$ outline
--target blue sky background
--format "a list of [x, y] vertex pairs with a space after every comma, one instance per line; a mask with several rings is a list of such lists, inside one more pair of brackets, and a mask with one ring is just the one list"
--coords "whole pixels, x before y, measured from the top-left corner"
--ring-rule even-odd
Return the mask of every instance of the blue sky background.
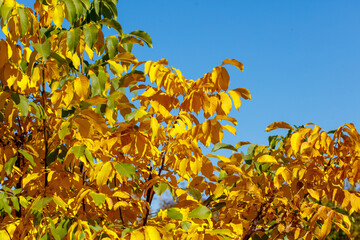
[[[232, 66], [227, 67], [231, 77], [230, 89], [245, 87], [251, 91], [253, 101], [243, 101], [239, 111], [233, 110], [230, 114], [238, 120], [237, 137], [227, 134], [222, 142], [234, 144], [246, 140], [260, 144], [266, 144], [269, 135], [278, 134], [286, 134], [286, 130], [268, 133], [264, 132], [267, 126], [276, 121], [285, 121], [293, 125], [300, 125], [312, 122], [319, 125], [326, 130], [332, 130], [347, 122], [351, 122], [360, 128], [360, 115], [359, 111], [360, 97], [360, 0], [337, 1], [333, 0], [302, 1], [274, 0], [276, 1], [260, 0], [249, 1], [241, 0], [174, 1], [156, 0], [120, 1], [118, 5], [118, 19], [126, 33], [136, 30], [144, 30], [152, 36], [154, 48], [136, 46], [132, 51], [139, 60], [157, 60], [163, 58], [168, 59], [170, 65], [181, 70], [184, 76], [189, 79], [197, 79], [217, 66], [226, 58], [235, 58], [245, 65], [244, 73]], [[32, 7], [34, 1], [19, 0], [18, 2]]]
[[287, 1], [283, 0], [269, 1], [213, 1], [175, 1], [155, 0], [151, 1], [118, 1], [119, 14], [118, 19], [126, 33], [135, 30], [145, 30], [152, 36], [154, 48], [137, 47], [132, 51], [139, 60], [157, 60], [161, 58], [168, 59], [170, 65], [181, 70], [187, 79], [197, 79], [227, 58], [234, 58], [246, 65], [243, 73], [231, 66], [227, 67], [231, 76], [230, 89], [244, 87], [251, 91], [253, 101], [244, 101], [239, 111], [234, 110], [231, 114], [238, 120], [238, 136], [227, 135], [223, 142], [235, 144], [239, 141], [249, 140], [254, 143], [266, 144], [268, 136], [272, 134], [285, 134], [285, 131], [266, 133], [265, 128], [274, 121], [285, 121], [291, 124], [300, 125], [310, 122], [317, 124], [327, 130], [332, 130], [347, 122], [352, 122], [359, 129], [360, 79], [360, 1], [335, 1], [331, 0], [315, 1]]

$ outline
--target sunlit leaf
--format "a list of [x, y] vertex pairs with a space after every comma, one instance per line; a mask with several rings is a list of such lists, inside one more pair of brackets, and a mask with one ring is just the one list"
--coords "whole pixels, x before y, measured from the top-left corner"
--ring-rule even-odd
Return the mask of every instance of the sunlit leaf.
[[133, 178], [135, 174], [135, 168], [132, 164], [128, 163], [118, 163], [115, 165], [115, 169], [119, 172], [118, 173], [128, 178]]
[[96, 206], [99, 206], [105, 203], [106, 196], [104, 195], [106, 194], [91, 192], [89, 194], [92, 198], [94, 201]]
[[24, 8], [19, 8], [17, 9], [18, 11], [20, 22], [21, 32], [21, 36], [24, 36], [26, 33], [28, 29], [29, 25], [29, 21], [27, 16], [26, 9]]
[[196, 208], [191, 211], [188, 217], [190, 218], [207, 219], [211, 214], [211, 213], [210, 209], [204, 206], [200, 206]]
[[42, 209], [53, 199], [50, 197], [43, 197], [45, 198], [41, 198], [37, 200], [33, 203], [32, 210], [40, 211], [44, 210]]
[[168, 184], [165, 182], [159, 182], [161, 183], [157, 183], [153, 186], [154, 192], [158, 195], [160, 195], [166, 191], [168, 187]]
[[229, 64], [230, 64], [236, 67], [240, 70], [243, 71], [244, 67], [244, 65], [242, 63], [235, 59], [225, 59], [224, 61], [223, 59], [222, 65]]
[[282, 129], [288, 129], [293, 130], [293, 127], [288, 124], [288, 123], [281, 121], [279, 122], [275, 122], [269, 125], [266, 129], [267, 132], [272, 131], [272, 130], [281, 128]]
[[36, 51], [45, 59], [47, 59], [50, 55], [51, 45], [50, 40], [47, 40], [41, 44], [39, 43], [34, 43], [33, 46]]
[[257, 162], [264, 163], [271, 163], [278, 164], [278, 163], [274, 157], [270, 155], [264, 155], [260, 156], [257, 160]]
[[173, 219], [180, 220], [184, 219], [183, 218], [183, 217], [182, 213], [177, 210], [178, 209], [173, 208], [169, 208], [167, 211], [167, 216]]

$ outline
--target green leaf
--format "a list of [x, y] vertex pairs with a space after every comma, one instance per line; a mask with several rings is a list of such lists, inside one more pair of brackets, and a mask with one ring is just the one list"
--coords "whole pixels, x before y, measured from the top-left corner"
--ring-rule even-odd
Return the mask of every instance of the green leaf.
[[99, 68], [97, 74], [91, 74], [90, 76], [91, 82], [92, 96], [101, 95], [105, 88], [105, 85], [107, 80], [107, 76], [106, 74], [102, 68]]
[[99, 206], [105, 203], [106, 196], [104, 195], [106, 194], [91, 192], [89, 194], [93, 199], [95, 203], [96, 206]]
[[66, 135], [68, 135], [70, 132], [70, 127], [69, 129], [70, 123], [71, 122], [63, 122], [61, 125], [60, 129], [58, 133], [60, 139], [64, 139]]
[[21, 36], [21, 37], [25, 35], [27, 31], [29, 26], [29, 22], [28, 17], [26, 11], [26, 9], [18, 7], [20, 8], [16, 9], [18, 10], [18, 12], [20, 20]]
[[247, 152], [252, 158], [254, 151], [254, 150], [256, 146], [256, 144], [251, 144], [248, 146]]
[[76, 7], [73, 1], [71, 0], [63, 0], [64, 4], [65, 3], [67, 11], [67, 19], [70, 23], [72, 27], [73, 26], [77, 19], [76, 20], [77, 16]]
[[74, 154], [77, 159], [84, 155], [84, 154], [86, 147], [85, 145], [80, 145], [82, 146], [73, 146], [71, 149], [71, 150]]
[[135, 116], [138, 110], [137, 109], [133, 111], [125, 116], [124, 119], [126, 122], [130, 122]]
[[161, 183], [157, 183], [153, 186], [154, 192], [158, 195], [160, 195], [166, 191], [168, 187], [168, 184], [165, 182], [159, 182]]
[[199, 201], [200, 199], [201, 201], [202, 196], [201, 192], [195, 188], [191, 188], [189, 191], [189, 192], [195, 199]]
[[121, 238], [124, 238], [126, 234], [126, 233], [134, 231], [134, 229], [130, 227], [126, 228], [122, 231]]
[[186, 231], [191, 227], [192, 223], [190, 222], [181, 222], [181, 226], [183, 230], [184, 229]]
[[76, 17], [77, 19], [84, 13], [85, 9], [83, 6], [82, 2], [79, 0], [73, 0], [74, 5], [76, 10]]
[[110, 59], [113, 59], [118, 52], [118, 47], [119, 43], [117, 38], [114, 36], [110, 36], [106, 38], [106, 45], [105, 49], [106, 53], [108, 53]]
[[50, 233], [47, 233], [41, 237], [40, 240], [51, 240], [51, 236]]
[[12, 171], [13, 167], [13, 166], [15, 163], [17, 159], [17, 156], [15, 156], [11, 158], [4, 164], [4, 168], [7, 175], [10, 175]]
[[38, 53], [45, 59], [47, 59], [50, 55], [51, 45], [50, 40], [46, 40], [43, 44], [37, 43], [33, 44], [33, 46]]
[[5, 24], [6, 24], [8, 19], [9, 18], [11, 13], [13, 9], [13, 7], [9, 7], [8, 4], [2, 4], [1, 9], [0, 7], [0, 12], [2, 19], [3, 17], [4, 23]]
[[48, 154], [46, 159], [47, 165], [48, 166], [54, 162], [55, 161], [56, 161], [59, 151], [59, 148], [56, 148], [56, 149], [52, 151]]
[[36, 166], [36, 163], [35, 163], [32, 155], [26, 151], [22, 149], [18, 150], [18, 152], [22, 154], [33, 166]]
[[109, 28], [114, 28], [117, 32], [118, 30], [119, 35], [122, 36], [123, 32], [122, 28], [120, 24], [120, 23], [113, 19], [103, 18], [105, 19], [101, 19], [98, 23], [106, 25]]
[[183, 217], [182, 213], [178, 211], [178, 210], [174, 208], [171, 208], [167, 210], [167, 213], [168, 217], [173, 218], [171, 219], [182, 220], [183, 218]]
[[152, 44], [152, 40], [149, 34], [144, 31], [138, 30], [131, 32], [130, 34], [139, 38], [142, 40], [151, 48], [153, 47]]
[[70, 52], [74, 54], [78, 45], [80, 41], [80, 36], [81, 32], [80, 28], [76, 28], [74, 29], [70, 29], [67, 33], [67, 44], [70, 51]]
[[135, 168], [132, 164], [128, 163], [117, 163], [115, 166], [115, 168], [118, 172], [120, 174], [127, 177], [128, 178], [133, 178], [135, 174]]
[[71, 220], [69, 219], [63, 219], [58, 225], [56, 228], [56, 231], [58, 235], [61, 238], [59, 239], [64, 239], [65, 235], [66, 236], [71, 225]]
[[9, 205], [8, 199], [7, 201], [8, 195], [6, 193], [2, 192], [0, 192], [0, 212], [5, 211], [10, 217], [11, 215], [12, 208]]
[[33, 217], [33, 226], [35, 227], [39, 225], [42, 219], [42, 213], [37, 211], [36, 211]]
[[220, 209], [221, 209], [221, 208], [226, 206], [226, 203], [224, 202], [220, 202], [218, 203], [217, 203], [213, 206], [212, 211], [216, 211]]
[[84, 6], [86, 10], [89, 10], [91, 6], [90, 2], [88, 1], [90, 0], [79, 0], [81, 1], [83, 6]]
[[16, 195], [20, 193], [21, 193], [22, 189], [20, 188], [15, 189], [13, 190], [13, 194]]
[[15, 210], [18, 211], [19, 211], [20, 207], [19, 205], [19, 201], [17, 197], [16, 196], [12, 196], [11, 199], [12, 204]]
[[19, 109], [21, 114], [26, 117], [28, 115], [29, 109], [29, 102], [27, 98], [23, 95], [21, 95], [17, 93], [12, 92], [11, 94], [13, 102], [16, 104]]
[[207, 219], [211, 214], [211, 213], [210, 209], [204, 206], [200, 206], [191, 211], [188, 217], [202, 219]]
[[46, 198], [42, 198], [35, 201], [32, 207], [32, 210], [39, 211], [39, 212], [43, 210], [43, 208], [53, 199], [50, 197], [44, 197]]
[[85, 39], [86, 44], [92, 49], [94, 44], [97, 42], [98, 38], [98, 29], [94, 24], [90, 23], [83, 26], [83, 32]]
[[233, 146], [229, 144], [222, 143], [219, 143], [215, 144], [212, 150], [212, 152], [215, 152], [219, 150], [220, 149], [227, 149], [235, 151], [237, 151], [237, 149]]
[[67, 63], [66, 59], [62, 58], [59, 54], [52, 52], [51, 51], [50, 56], [51, 58], [55, 59], [59, 66], [60, 66]]
[[95, 0], [94, 2], [94, 6], [96, 14], [99, 15], [100, 15], [100, 0]]
[[110, 0], [103, 0], [103, 2], [102, 3], [107, 6], [107, 7], [113, 16], [114, 20], [115, 19], [117, 18], [117, 14], [118, 14], [116, 5]]
[[88, 148], [86, 148], [84, 152], [87, 159], [90, 165], [92, 165], [92, 164], [94, 160], [94, 158]]

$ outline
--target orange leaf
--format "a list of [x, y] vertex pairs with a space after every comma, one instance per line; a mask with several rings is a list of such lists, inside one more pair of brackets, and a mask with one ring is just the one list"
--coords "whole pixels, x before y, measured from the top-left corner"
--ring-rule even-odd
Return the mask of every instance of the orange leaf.
[[244, 67], [244, 65], [242, 63], [235, 59], [225, 59], [224, 61], [223, 59], [222, 65], [229, 64], [230, 64], [236, 67], [241, 71], [243, 71]]
[[245, 88], [239, 88], [231, 90], [235, 92], [242, 98], [245, 99], [251, 99], [251, 95], [249, 90]]
[[288, 129], [293, 130], [293, 126], [292, 128], [288, 123], [281, 121], [279, 122], [275, 122], [269, 125], [266, 129], [267, 132], [272, 131], [272, 130], [281, 128], [282, 129]]

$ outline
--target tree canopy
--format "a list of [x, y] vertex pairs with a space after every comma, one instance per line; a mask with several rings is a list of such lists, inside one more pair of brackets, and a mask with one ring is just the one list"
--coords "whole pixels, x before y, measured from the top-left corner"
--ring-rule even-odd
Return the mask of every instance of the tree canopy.
[[[171, 67], [166, 59], [155, 61], [139, 61], [131, 52], [134, 44], [152, 47], [152, 40], [146, 32], [140, 30], [124, 33], [117, 19], [117, 0], [37, 0], [32, 9], [12, 0], [0, 0], [1, 28], [6, 37], [0, 41], [0, 156], [0, 239], [249, 239], [326, 239], [332, 228], [343, 231], [350, 239], [353, 214], [360, 212], [360, 195], [355, 189], [346, 189], [345, 184], [357, 185], [360, 178], [360, 136], [353, 124], [346, 124], [333, 131], [327, 132], [312, 123], [299, 127], [294, 127], [284, 122], [273, 123], [265, 130], [288, 129], [287, 136], [270, 136], [268, 146], [241, 142], [233, 146], [222, 141], [225, 131], [235, 135], [237, 120], [230, 116], [231, 109], [239, 109], [242, 100], [252, 99], [249, 90], [241, 87], [229, 90], [230, 77], [226, 68], [234, 66], [243, 72], [244, 65], [236, 59], [227, 59], [197, 80], [186, 79], [179, 69]], [[172, 207], [154, 212], [151, 207], [155, 194], [160, 195], [170, 191], [174, 203]], [[218, 149], [229, 149], [229, 156], [215, 155]], [[107, 36], [104, 32], [105, 27], [115, 30], [116, 34]], [[213, 154], [204, 154], [201, 147], [213, 148]], [[240, 151], [247, 147], [247, 153]]]

